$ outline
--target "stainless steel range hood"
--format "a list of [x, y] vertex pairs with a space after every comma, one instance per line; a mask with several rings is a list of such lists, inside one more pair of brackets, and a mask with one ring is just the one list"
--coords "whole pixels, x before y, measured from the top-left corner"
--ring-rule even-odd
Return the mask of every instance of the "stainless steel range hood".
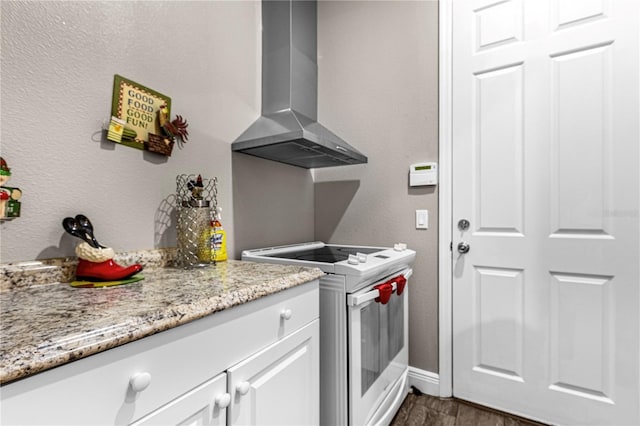
[[317, 122], [317, 1], [296, 0], [290, 1], [262, 0], [262, 114], [232, 145], [232, 150], [304, 168], [314, 168], [367, 163], [367, 157], [329, 130]]

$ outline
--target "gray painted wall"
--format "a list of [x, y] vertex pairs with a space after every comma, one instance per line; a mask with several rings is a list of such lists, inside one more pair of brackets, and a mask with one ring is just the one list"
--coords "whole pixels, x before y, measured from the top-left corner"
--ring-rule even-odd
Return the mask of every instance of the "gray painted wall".
[[[369, 156], [369, 164], [310, 171], [230, 152], [229, 144], [260, 114], [260, 3], [255, 1], [213, 2], [2, 2], [1, 154], [13, 169], [11, 184], [23, 189], [23, 217], [0, 225], [0, 259], [1, 263], [72, 255], [77, 241], [62, 231], [61, 218], [83, 212], [93, 220], [98, 238], [118, 251], [126, 251], [175, 246], [175, 216], [171, 202], [177, 173], [198, 173], [219, 178], [219, 198], [228, 235], [230, 256], [238, 258], [242, 249], [318, 239], [338, 243], [388, 245], [401, 240], [419, 252], [411, 287], [410, 364], [416, 367], [437, 372], [437, 192], [428, 188], [409, 189], [407, 176], [409, 163], [437, 160], [437, 3], [430, 1], [320, 1], [319, 6], [319, 119], [330, 128]], [[117, 73], [172, 97], [173, 111], [189, 120], [190, 140], [182, 150], [176, 148], [170, 159], [107, 142], [100, 129], [110, 114], [113, 75]], [[430, 212], [430, 230], [414, 230], [414, 210], [427, 208]]]
[[[219, 201], [224, 210], [223, 223], [229, 230], [233, 229], [230, 143], [253, 118], [260, 98], [260, 2], [70, 2], [66, 1], [20, 2], [2, 1], [1, 155], [8, 161], [13, 173], [11, 184], [23, 189], [22, 218], [1, 225], [1, 262], [50, 258], [71, 255], [78, 240], [64, 233], [60, 223], [64, 217], [82, 212], [93, 220], [98, 239], [118, 251], [142, 250], [175, 245], [175, 215], [171, 207], [176, 175], [198, 173], [219, 178]], [[189, 121], [190, 139], [182, 150], [176, 148], [169, 158], [119, 145], [106, 140], [100, 129], [110, 115], [114, 74], [119, 74], [172, 97], [172, 114], [180, 114]]]
[[[409, 164], [423, 161], [437, 161], [438, 55], [438, 3], [433, 1], [321, 1], [318, 8], [319, 92], [319, 120], [369, 157], [369, 164], [318, 170], [314, 172], [316, 208], [315, 231], [316, 239], [332, 242], [389, 246], [395, 242], [404, 242], [417, 251], [414, 274], [410, 282], [410, 365], [433, 372], [438, 372], [437, 283], [437, 187], [408, 187]], [[429, 230], [415, 230], [415, 209], [429, 209], [430, 220]]]
[[239, 153], [232, 153], [233, 175], [234, 219], [235, 226], [234, 235], [236, 252], [234, 257], [240, 259], [241, 250], [297, 243], [314, 240], [314, 188], [311, 171]]

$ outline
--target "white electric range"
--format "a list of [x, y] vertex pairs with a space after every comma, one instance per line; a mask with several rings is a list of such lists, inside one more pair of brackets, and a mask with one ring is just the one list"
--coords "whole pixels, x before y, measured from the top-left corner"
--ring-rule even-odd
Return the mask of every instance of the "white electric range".
[[326, 244], [321, 241], [243, 251], [242, 260], [318, 267], [327, 274], [320, 279], [320, 330], [321, 424], [329, 426], [342, 425], [369, 425], [388, 424], [396, 413], [408, 391], [407, 379], [408, 365], [408, 301], [407, 280], [412, 273], [411, 266], [417, 254], [402, 244], [395, 244], [393, 248]]

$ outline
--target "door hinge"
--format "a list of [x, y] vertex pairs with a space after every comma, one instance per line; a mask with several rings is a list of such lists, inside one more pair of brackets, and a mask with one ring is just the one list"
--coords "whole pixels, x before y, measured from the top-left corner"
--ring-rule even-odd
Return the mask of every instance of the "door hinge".
[[450, 252], [452, 252], [452, 244], [454, 243], [450, 242]]

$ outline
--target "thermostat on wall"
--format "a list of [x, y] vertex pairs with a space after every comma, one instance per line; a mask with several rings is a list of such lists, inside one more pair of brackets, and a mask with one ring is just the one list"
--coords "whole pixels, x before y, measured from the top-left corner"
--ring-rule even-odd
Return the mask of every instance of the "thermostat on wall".
[[410, 186], [436, 185], [438, 180], [437, 163], [433, 162], [426, 162], [422, 163], [418, 163], [410, 165]]

